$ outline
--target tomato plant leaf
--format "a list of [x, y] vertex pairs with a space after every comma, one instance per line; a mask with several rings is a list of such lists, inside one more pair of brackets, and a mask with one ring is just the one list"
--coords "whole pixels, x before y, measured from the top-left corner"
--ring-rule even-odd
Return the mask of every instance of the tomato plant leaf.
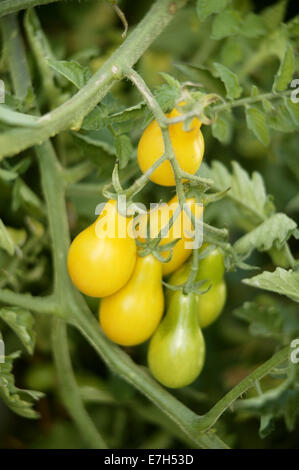
[[242, 281], [246, 284], [256, 288], [268, 290], [288, 297], [297, 302], [299, 302], [299, 272], [277, 268], [274, 272], [270, 272], [266, 271], [249, 279], [245, 279]]
[[262, 177], [258, 172], [254, 172], [251, 178], [245, 170], [236, 162], [232, 162], [233, 172], [230, 173], [223, 164], [217, 161], [213, 161], [210, 168], [203, 162], [200, 169], [200, 176], [211, 178], [214, 182], [214, 188], [218, 191], [223, 191], [231, 188], [227, 193], [227, 198], [229, 198], [237, 205], [240, 210], [245, 212], [247, 217], [252, 220], [255, 225], [260, 223], [266, 219], [273, 211], [273, 206], [267, 195]]
[[240, 31], [241, 34], [249, 38], [254, 38], [262, 36], [266, 33], [266, 29], [262, 17], [259, 16], [253, 13], [249, 13], [244, 19]]
[[261, 252], [270, 250], [273, 246], [278, 249], [281, 249], [286, 242], [296, 230], [297, 226], [295, 222], [286, 215], [282, 213], [276, 213], [262, 223], [257, 227], [242, 237], [235, 243], [234, 247], [238, 253], [250, 253], [254, 248]]
[[238, 78], [236, 74], [235, 74], [230, 70], [226, 67], [220, 63], [214, 62], [214, 64], [213, 64], [226, 88], [227, 96], [228, 98], [232, 99], [236, 99], [240, 97], [242, 93], [242, 88], [239, 84]]
[[295, 67], [295, 61], [294, 52], [292, 46], [288, 42], [284, 56], [282, 60], [278, 71], [275, 77], [273, 87], [273, 91], [284, 91], [288, 86], [292, 79], [294, 73]]
[[60, 61], [52, 59], [48, 59], [48, 63], [50, 67], [54, 69], [56, 72], [64, 77], [73, 84], [79, 89], [83, 87], [92, 76], [91, 72], [89, 68], [83, 66], [74, 60], [70, 61], [66, 61], [64, 60]]
[[45, 214], [45, 208], [43, 203], [39, 197], [31, 190], [31, 188], [24, 183], [21, 178], [18, 178], [15, 183], [13, 188], [12, 203], [13, 210], [18, 210], [21, 208], [25, 210], [29, 214], [35, 217], [43, 218]]
[[14, 254], [15, 250], [15, 245], [11, 236], [9, 232], [3, 223], [1, 219], [0, 220], [0, 248], [4, 249], [8, 254], [12, 256]]
[[218, 139], [221, 143], [226, 144], [227, 144], [231, 141], [232, 135], [232, 127], [231, 120], [232, 122], [231, 115], [228, 114], [230, 113], [222, 112], [218, 115], [218, 116], [216, 120], [212, 125], [211, 127], [213, 136]]
[[82, 131], [73, 134], [80, 139], [93, 146], [98, 147], [102, 149], [110, 155], [115, 155], [114, 139], [110, 131], [106, 129], [100, 129], [102, 130], [90, 131]]
[[15, 353], [5, 357], [5, 362], [0, 364], [0, 396], [4, 402], [12, 411], [21, 416], [26, 418], [35, 419], [39, 417], [39, 415], [33, 408], [34, 401], [39, 400], [44, 394], [40, 392], [22, 389], [16, 387], [14, 377], [12, 373], [13, 363], [14, 360], [19, 357], [20, 353]]
[[270, 140], [269, 133], [266, 121], [265, 114], [256, 107], [252, 107], [246, 106], [245, 111], [246, 115], [246, 119], [248, 128], [252, 131], [259, 141], [268, 147]]
[[282, 340], [281, 335], [283, 323], [283, 319], [279, 310], [272, 305], [268, 305], [267, 303], [263, 304], [263, 302], [253, 301], [255, 302], [246, 302], [240, 307], [234, 310], [234, 315], [239, 318], [248, 322], [249, 324], [249, 331], [254, 336], [271, 337], [280, 341]]
[[130, 138], [126, 135], [120, 135], [115, 137], [115, 149], [117, 158], [119, 161], [119, 165], [120, 169], [121, 169], [125, 168], [131, 157], [133, 152], [133, 147]]
[[217, 40], [234, 35], [240, 32], [241, 21], [241, 17], [238, 11], [232, 10], [226, 10], [220, 15], [215, 16], [212, 26], [212, 31], [211, 38]]
[[30, 312], [22, 308], [14, 307], [4, 307], [0, 309], [0, 317], [4, 322], [8, 324], [18, 337], [25, 347], [29, 354], [33, 354], [35, 344], [36, 334], [34, 330], [34, 318]]
[[212, 14], [222, 12], [229, 3], [231, 3], [230, 0], [197, 0], [197, 2], [196, 9], [199, 20], [204, 20], [209, 16]]
[[287, 5], [287, 1], [286, 0], [282, 0], [268, 7], [263, 10], [261, 16], [263, 19], [264, 23], [269, 30], [275, 30], [280, 24], [283, 20], [285, 15]]

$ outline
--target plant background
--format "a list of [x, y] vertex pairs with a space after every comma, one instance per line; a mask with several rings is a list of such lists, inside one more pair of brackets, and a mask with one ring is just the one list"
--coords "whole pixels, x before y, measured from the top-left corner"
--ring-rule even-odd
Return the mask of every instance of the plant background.
[[[299, 330], [299, 305], [287, 298], [257, 290], [240, 281], [258, 273], [238, 269], [226, 274], [228, 297], [224, 312], [218, 321], [206, 330], [207, 357], [204, 371], [192, 386], [171, 393], [197, 413], [204, 414], [227, 392], [272, 355], [280, 344], [287, 344], [286, 338], [294, 338]], [[195, 1], [178, 13], [171, 24], [143, 55], [136, 67], [152, 90], [159, 87], [162, 100], [165, 81], [159, 72], [166, 72], [182, 82], [189, 80], [202, 83], [216, 93], [225, 94], [223, 84], [207, 70], [189, 66], [203, 64], [208, 67], [215, 61], [225, 64], [239, 76], [241, 85], [248, 91], [253, 83], [262, 90], [270, 90], [280, 62], [279, 58], [268, 52], [247, 74], [246, 67], [253, 52], [263, 39], [263, 34], [254, 39], [239, 35], [217, 40], [210, 40], [211, 18], [201, 23], [195, 13]], [[131, 386], [111, 372], [76, 330], [69, 328], [69, 343], [75, 374], [90, 415], [111, 448], [176, 448], [190, 445], [165, 420], [162, 414]], [[24, 351], [13, 367], [17, 387], [41, 391], [46, 394], [34, 405], [40, 416], [35, 420], [20, 418], [0, 401], [0, 448], [83, 448], [86, 444], [69, 417], [61, 399], [52, 357], [48, 318], [43, 315], [35, 315], [36, 344], [33, 357]], [[20, 237], [20, 247], [32, 240], [26, 262], [16, 263], [7, 271], [8, 255], [0, 250], [0, 286], [41, 295], [50, 293], [52, 276], [51, 243], [47, 235], [39, 174], [32, 150], [28, 149], [19, 156], [13, 158], [13, 165], [24, 165], [18, 186], [0, 177], [0, 215], [6, 225], [17, 229], [13, 237]], [[285, 132], [271, 129], [270, 145], [264, 146], [247, 127], [243, 109], [237, 108], [233, 125], [229, 126], [221, 142], [213, 136], [210, 125], [202, 127], [206, 144], [204, 161], [209, 164], [214, 160], [221, 161], [231, 173], [231, 161], [235, 161], [250, 174], [257, 170], [263, 177], [267, 194], [272, 195], [277, 210], [298, 221], [299, 143], [298, 126]], [[57, 59], [74, 59], [94, 73], [121, 43], [122, 26], [112, 8], [104, 1], [63, 2], [35, 8], [44, 32]], [[69, 166], [81, 161], [84, 153], [94, 171], [86, 176], [83, 182], [71, 184], [68, 190], [67, 208], [72, 237], [92, 221], [95, 206], [102, 200], [97, 187], [110, 180], [114, 164], [116, 133], [129, 135], [128, 149], [122, 150], [123, 175], [129, 184], [138, 172], [129, 157], [133, 153], [145, 123], [144, 116], [134, 126], [105, 129], [95, 144], [86, 138], [88, 131], [83, 131], [80, 139], [70, 133], [63, 133], [55, 142], [62, 161]], [[299, 407], [298, 392], [294, 402], [285, 409], [286, 397], [278, 395], [275, 403], [265, 408], [261, 405], [235, 408], [233, 414], [229, 409], [216, 424], [217, 432], [224, 441], [234, 448], [297, 448], [299, 440], [299, 428], [295, 410]], [[238, 239], [251, 222], [242, 217], [227, 198], [208, 206], [205, 220], [216, 227], [229, 229], [231, 243]], [[106, 103], [110, 113], [140, 102], [138, 92], [126, 80], [116, 85]], [[57, 104], [57, 97], [46, 92], [31, 53], [30, 66], [42, 114]], [[130, 26], [136, 25], [151, 5], [152, 1], [132, 2], [127, 0], [120, 3]], [[149, 183], [143, 191], [140, 200], [150, 202], [169, 199], [173, 191]], [[234, 3], [240, 12], [253, 10], [257, 15], [266, 8], [285, 2], [243, 0]], [[246, 261], [264, 271], [274, 270], [272, 261], [267, 253], [254, 251]], [[22, 348], [17, 336], [5, 323], [0, 323], [8, 354]], [[259, 318], [241, 309], [244, 302], [254, 302], [271, 308]], [[146, 345], [127, 350], [136, 363], [146, 365]], [[281, 377], [268, 375], [262, 382], [263, 391], [273, 389], [281, 383]], [[290, 21], [298, 12], [295, 0], [285, 5], [284, 22]], [[299, 35], [292, 38], [296, 61], [295, 77], [299, 77], [298, 60]], [[66, 79], [60, 76], [57, 80], [60, 92], [73, 92]], [[298, 259], [298, 242], [292, 237], [289, 244], [294, 257]], [[3, 49], [0, 73], [7, 76], [7, 60]], [[258, 397], [258, 391], [254, 387], [246, 393], [246, 398]], [[94, 312], [97, 306], [95, 300], [86, 299]], [[35, 194], [26, 193], [23, 184]], [[20, 20], [23, 25], [24, 12], [20, 12]]]

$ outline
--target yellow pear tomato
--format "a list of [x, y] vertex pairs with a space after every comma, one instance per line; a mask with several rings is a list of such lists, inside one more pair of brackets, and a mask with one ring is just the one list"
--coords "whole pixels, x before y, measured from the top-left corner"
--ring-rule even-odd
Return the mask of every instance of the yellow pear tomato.
[[68, 254], [68, 270], [71, 280], [78, 289], [85, 294], [92, 297], [102, 297], [109, 296], [124, 286], [130, 278], [133, 272], [136, 261], [136, 244], [134, 239], [128, 236], [127, 229], [128, 222], [126, 218], [118, 213], [115, 201], [108, 201], [104, 209], [96, 221], [76, 236], [71, 245]]
[[143, 257], [137, 257], [136, 267], [130, 280], [124, 287], [114, 294], [101, 300], [99, 311], [99, 318], [101, 326], [104, 332], [109, 339], [118, 344], [125, 346], [131, 346], [140, 344], [150, 338], [156, 329], [162, 317], [164, 306], [164, 298], [161, 280], [162, 280], [162, 270], [161, 263], [151, 255]]
[[[201, 163], [204, 151], [204, 140], [200, 129], [201, 123], [198, 118], [194, 118], [191, 124], [191, 129], [188, 131], [184, 131], [182, 122], [170, 125], [169, 130], [171, 141], [176, 158], [182, 170], [191, 174], [195, 174]], [[161, 129], [156, 120], [153, 120], [144, 131], [141, 137], [138, 145], [137, 156], [139, 167], [144, 174], [164, 153], [164, 144]], [[165, 161], [151, 174], [150, 179], [155, 183], [165, 186], [171, 186], [175, 185], [175, 177], [171, 165], [169, 161]], [[166, 115], [170, 119], [181, 115], [179, 106]]]
[[[188, 214], [183, 209], [174, 222], [165, 233], [159, 245], [164, 245], [169, 243], [178, 238], [177, 242], [173, 247], [171, 260], [162, 264], [162, 268], [163, 276], [168, 275], [178, 269], [188, 258], [192, 252], [192, 248], [187, 246], [187, 243], [191, 244], [193, 229], [192, 222]], [[171, 218], [175, 213], [179, 205], [177, 194], [166, 204], [161, 204], [148, 214], [138, 216], [140, 225], [139, 232], [139, 240], [145, 242], [148, 218], [150, 220], [149, 233], [150, 238], [156, 238], [160, 232], [169, 222]], [[186, 203], [194, 215], [198, 220], [202, 216], [203, 208], [200, 204], [196, 204], [195, 198], [187, 198]], [[170, 254], [170, 250], [163, 252], [162, 250], [161, 255], [167, 259]]]

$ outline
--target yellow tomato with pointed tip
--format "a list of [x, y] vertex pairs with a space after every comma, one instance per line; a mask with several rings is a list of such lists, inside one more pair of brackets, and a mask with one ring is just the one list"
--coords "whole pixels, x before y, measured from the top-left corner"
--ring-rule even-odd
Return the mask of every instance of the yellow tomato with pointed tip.
[[164, 307], [164, 298], [161, 280], [162, 280], [162, 270], [161, 263], [151, 255], [143, 257], [137, 257], [136, 267], [130, 280], [124, 287], [114, 294], [101, 300], [99, 311], [99, 318], [102, 329], [108, 338], [115, 343], [125, 346], [132, 346], [140, 344], [150, 338], [158, 326], [162, 316]]
[[[194, 118], [191, 124], [191, 129], [188, 131], [184, 131], [182, 122], [170, 125], [169, 128], [170, 137], [175, 155], [181, 169], [187, 173], [194, 174], [198, 170], [202, 160], [204, 151], [204, 140], [200, 128], [202, 123], [198, 118]], [[156, 120], [153, 120], [144, 131], [141, 137], [138, 145], [137, 154], [138, 163], [141, 170], [144, 174], [164, 153], [164, 144], [161, 129]], [[175, 186], [175, 179], [173, 170], [169, 161], [165, 161], [151, 174], [150, 179], [155, 183], [164, 186]], [[169, 118], [174, 118], [182, 115], [179, 106], [166, 115]]]
[[127, 229], [128, 222], [126, 218], [118, 213], [115, 201], [109, 201], [96, 221], [76, 236], [69, 249], [67, 263], [70, 277], [75, 286], [83, 293], [92, 297], [102, 297], [109, 296], [123, 287], [129, 280], [133, 272], [136, 261], [136, 244], [134, 239], [128, 236]]
[[[162, 268], [163, 276], [169, 275], [180, 267], [188, 258], [192, 251], [192, 247], [188, 247], [192, 239], [193, 226], [190, 217], [183, 209], [174, 222], [165, 233], [160, 243], [162, 246], [171, 242], [176, 239], [178, 239], [177, 243], [173, 246], [172, 253], [172, 258], [168, 261], [162, 264]], [[169, 202], [158, 206], [149, 213], [138, 217], [140, 223], [139, 236], [139, 240], [145, 242], [148, 218], [150, 220], [149, 233], [150, 238], [156, 238], [161, 230], [168, 224], [172, 216], [174, 216], [179, 204], [177, 194]], [[186, 203], [188, 207], [192, 212], [194, 216], [198, 219], [202, 218], [203, 208], [200, 204], [196, 204], [195, 198], [187, 198]], [[166, 260], [170, 254], [170, 250], [160, 252]]]

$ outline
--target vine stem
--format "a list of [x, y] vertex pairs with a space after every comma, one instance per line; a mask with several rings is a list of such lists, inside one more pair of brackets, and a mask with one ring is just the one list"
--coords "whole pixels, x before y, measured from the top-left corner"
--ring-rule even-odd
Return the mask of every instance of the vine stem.
[[227, 448], [226, 444], [218, 437], [214, 431], [203, 433], [198, 432], [197, 423], [199, 418], [196, 414], [175, 398], [152, 378], [145, 368], [138, 367], [125, 352], [117, 346], [112, 344], [101, 332], [97, 321], [93, 316], [85, 314], [73, 305], [74, 324], [88, 341], [104, 360], [111, 370], [128, 382], [136, 388], [151, 401], [193, 442], [196, 447], [213, 449], [218, 448]]
[[0, 303], [21, 307], [33, 311], [37, 313], [41, 313], [52, 314], [55, 309], [56, 305], [55, 298], [53, 295], [45, 297], [32, 296], [31, 294], [23, 294], [14, 292], [8, 289], [0, 289]]
[[[136, 365], [126, 353], [107, 339], [101, 332], [99, 324], [90, 311], [81, 295], [75, 288], [71, 282], [67, 272], [67, 253], [70, 242], [65, 201], [65, 184], [63, 171], [57, 160], [52, 144], [48, 141], [35, 148], [39, 162], [44, 195], [48, 211], [49, 226], [53, 249], [54, 273], [54, 292], [56, 303], [54, 313], [63, 315], [66, 321], [77, 328], [112, 370], [122, 377], [145, 395], [185, 433], [192, 441], [196, 447], [211, 448], [223, 448], [227, 447], [213, 431], [200, 435], [192, 424], [196, 422], [197, 415], [176, 399], [162, 387], [142, 368]], [[68, 409], [78, 426], [82, 425], [82, 416], [78, 416], [75, 404], [77, 399], [75, 385], [70, 388], [70, 376], [63, 386], [72, 394], [71, 404]], [[53, 332], [54, 336], [53, 346], [55, 354], [55, 338], [59, 335], [58, 347], [62, 348], [64, 340], [64, 323], [59, 322], [54, 326], [59, 330]], [[57, 351], [57, 361], [60, 357]], [[61, 374], [62, 381], [65, 374]], [[67, 399], [66, 392], [63, 399]]]
[[53, 318], [52, 325], [52, 349], [58, 377], [59, 389], [66, 407], [74, 422], [85, 441], [88, 447], [96, 449], [106, 449], [107, 445], [93, 423], [84, 406], [82, 400], [72, 367], [68, 344], [67, 329], [65, 322], [57, 318]]
[[[69, 295], [64, 296], [64, 285], [68, 284], [70, 288], [65, 291], [69, 292], [73, 288], [67, 275], [65, 266], [66, 260], [65, 252], [69, 243], [67, 217], [60, 219], [60, 210], [65, 211], [64, 186], [61, 167], [58, 162], [51, 142], [47, 141], [35, 148], [41, 168], [43, 188], [46, 196], [52, 241], [57, 243], [57, 237], [60, 237], [58, 246], [64, 250], [53, 250], [54, 256], [54, 293], [50, 296], [43, 299], [22, 294], [11, 293], [4, 290], [0, 292], [0, 300], [13, 301], [15, 305], [26, 307], [31, 310], [39, 311], [65, 316], [65, 306]], [[54, 342], [58, 341], [53, 346], [64, 403], [81, 434], [92, 448], [102, 448], [106, 446], [103, 440], [91, 421], [84, 407], [77, 385], [73, 376], [67, 343], [67, 336], [65, 323], [57, 317], [53, 327]], [[5, 42], [9, 41], [11, 35], [14, 39], [10, 45], [10, 70], [17, 96], [24, 89], [28, 90], [31, 86], [31, 82], [24, 45], [16, 18], [6, 17], [2, 20], [4, 31], [8, 31], [10, 35], [4, 34]], [[42, 170], [46, 158], [54, 164], [46, 168], [46, 173]], [[55, 228], [52, 222], [55, 216], [57, 223]], [[7, 29], [10, 25], [13, 29]], [[52, 188], [48, 192], [48, 186]]]
[[186, 4], [188, 0], [157, 0], [152, 7], [135, 29], [97, 72], [92, 77], [73, 97], [63, 104], [40, 118], [38, 127], [31, 129], [22, 128], [7, 130], [0, 135], [0, 159], [6, 156], [11, 156], [35, 144], [40, 144], [49, 138], [66, 129], [79, 129], [85, 116], [98, 104], [120, 77], [117, 72], [125, 68], [132, 67], [154, 40], [164, 29], [169, 23], [177, 11]]
[[15, 13], [21, 10], [34, 7], [34, 6], [45, 5], [51, 3], [57, 2], [62, 0], [2, 0], [0, 4], [0, 17], [13, 13]]
[[244, 394], [247, 390], [255, 385], [257, 380], [258, 381], [270, 372], [281, 363], [288, 359], [290, 352], [290, 347], [286, 346], [271, 357], [269, 360], [265, 362], [254, 371], [231, 390], [210, 409], [204, 416], [199, 418], [198, 430], [202, 432], [207, 430], [215, 424], [219, 418], [232, 404], [236, 400]]
[[159, 104], [153, 95], [140, 75], [136, 71], [131, 68], [124, 68], [123, 72], [128, 79], [134, 84], [145, 100], [149, 108], [152, 112], [158, 123], [161, 129], [164, 145], [164, 155], [160, 158], [168, 159], [172, 167], [174, 174], [179, 203], [182, 208], [186, 200], [183, 187], [181, 169], [178, 163], [173, 149], [166, 117], [163, 112]]
[[[286, 90], [288, 91], [277, 93], [268, 92], [256, 96], [252, 96], [236, 100], [229, 102], [225, 102], [221, 104], [212, 106], [210, 109], [214, 112], [218, 112], [233, 108], [244, 106], [257, 103], [266, 100], [280, 99], [286, 97], [290, 96], [292, 94], [292, 90]], [[167, 125], [175, 124], [179, 123], [196, 116], [193, 111], [173, 118], [167, 119]]]

